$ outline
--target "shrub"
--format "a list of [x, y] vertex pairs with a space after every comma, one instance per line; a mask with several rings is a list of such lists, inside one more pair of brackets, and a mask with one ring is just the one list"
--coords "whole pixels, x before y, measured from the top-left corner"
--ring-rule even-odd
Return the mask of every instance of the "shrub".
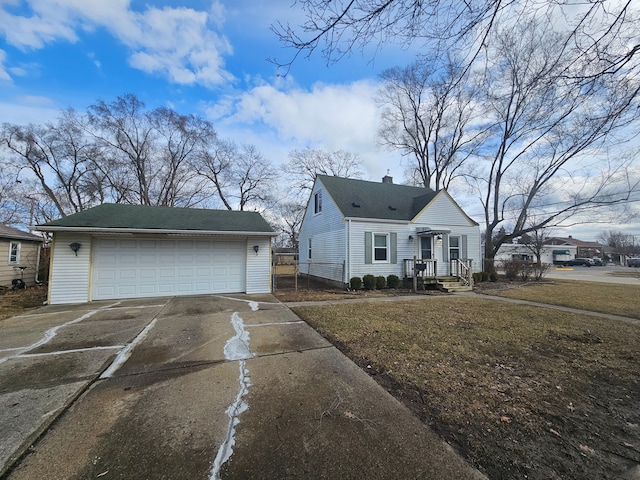
[[520, 272], [521, 268], [521, 262], [512, 260], [504, 260], [503, 265], [504, 273], [507, 280], [511, 281], [515, 280]]
[[482, 282], [482, 273], [480, 272], [474, 272], [472, 275], [474, 283], [478, 283]]
[[355, 290], [356, 291], [361, 289], [362, 287], [362, 279], [359, 277], [354, 277], [350, 279], [350, 286], [351, 290]]
[[400, 282], [399, 276], [395, 275], [392, 274], [387, 277], [386, 282], [388, 287], [393, 289], [397, 288]]
[[368, 274], [363, 276], [363, 284], [365, 289], [367, 290], [371, 290], [375, 289], [376, 283], [376, 277], [373, 275]]
[[383, 276], [377, 276], [376, 279], [376, 289], [378, 289], [380, 290], [385, 288], [386, 286], [386, 278]]
[[488, 281], [490, 277], [490, 273], [487, 271], [482, 271], [481, 274], [481, 281], [484, 282]]
[[498, 273], [495, 271], [493, 271], [489, 273], [489, 280], [492, 282], [497, 282], [498, 280]]

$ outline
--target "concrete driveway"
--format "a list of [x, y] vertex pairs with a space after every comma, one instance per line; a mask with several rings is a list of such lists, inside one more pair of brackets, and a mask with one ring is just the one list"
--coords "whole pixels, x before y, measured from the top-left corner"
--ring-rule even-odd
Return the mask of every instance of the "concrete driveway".
[[0, 479], [115, 479], [197, 479], [372, 478], [470, 479], [483, 478], [412, 414], [317, 333], [270, 295], [250, 295], [161, 298], [93, 303], [89, 305], [46, 307], [29, 314], [0, 322]]

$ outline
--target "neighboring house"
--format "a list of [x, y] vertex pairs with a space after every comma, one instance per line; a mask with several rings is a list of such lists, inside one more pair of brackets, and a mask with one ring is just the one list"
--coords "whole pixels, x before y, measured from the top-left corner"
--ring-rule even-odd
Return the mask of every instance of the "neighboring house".
[[576, 249], [574, 258], [598, 258], [605, 259], [605, 246], [599, 243], [584, 241], [576, 239], [571, 236], [566, 237], [551, 237], [544, 242], [545, 245], [565, 247], [575, 247]]
[[271, 238], [277, 235], [259, 213], [247, 212], [114, 204], [105, 204], [38, 226], [38, 230], [53, 233], [49, 287], [49, 304], [78, 303], [96, 300], [202, 294], [236, 293], [267, 293], [271, 291]]
[[36, 284], [39, 267], [40, 250], [43, 243], [43, 238], [39, 236], [4, 225], [0, 225], [0, 249], [3, 253], [4, 257], [0, 262], [0, 287], [12, 288], [12, 279], [22, 279], [26, 285], [32, 285]]
[[[546, 264], [562, 265], [567, 261], [576, 257], [577, 247], [574, 245], [564, 245], [560, 246], [548, 245], [541, 248], [541, 263]], [[516, 260], [535, 262], [536, 260], [534, 252], [526, 245], [522, 244], [502, 244], [495, 257], [498, 267], [500, 262]]]
[[385, 176], [382, 183], [322, 175], [318, 175], [314, 184], [301, 227], [299, 245], [300, 272], [341, 285], [348, 285], [352, 277], [397, 275], [401, 278], [413, 277], [415, 257], [422, 262], [430, 276], [446, 276], [458, 273], [459, 261], [463, 259], [475, 269], [482, 270], [479, 225], [465, 214], [445, 190], [435, 191], [425, 188], [393, 184], [391, 177]]

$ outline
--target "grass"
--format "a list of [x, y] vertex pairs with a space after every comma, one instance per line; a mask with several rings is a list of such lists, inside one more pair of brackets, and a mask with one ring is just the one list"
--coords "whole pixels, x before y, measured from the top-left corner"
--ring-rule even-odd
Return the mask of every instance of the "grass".
[[[491, 478], [612, 478], [640, 461], [640, 329], [638, 325], [544, 308], [509, 304], [490, 299], [446, 296], [408, 302], [342, 304], [333, 306], [294, 308], [297, 313], [403, 401]], [[587, 295], [592, 286], [560, 284], [515, 289], [516, 298], [574, 306], [616, 304], [615, 313], [637, 315], [637, 295], [616, 295], [615, 300]]]
[[640, 319], [640, 303], [637, 298], [640, 294], [640, 281], [635, 285], [627, 285], [591, 282], [567, 281], [556, 280], [552, 283], [532, 284], [525, 284], [517, 288], [487, 291], [486, 293], [505, 297], [577, 308], [596, 312], [612, 314]]

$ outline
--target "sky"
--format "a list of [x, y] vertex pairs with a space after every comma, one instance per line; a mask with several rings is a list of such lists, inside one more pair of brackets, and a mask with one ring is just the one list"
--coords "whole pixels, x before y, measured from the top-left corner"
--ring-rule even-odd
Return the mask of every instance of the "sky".
[[[134, 93], [151, 109], [162, 106], [170, 107], [182, 114], [195, 113], [211, 121], [220, 137], [242, 144], [252, 144], [277, 165], [286, 162], [290, 150], [309, 147], [329, 151], [342, 150], [357, 153], [364, 166], [366, 180], [379, 181], [388, 171], [396, 183], [403, 182], [404, 172], [400, 154], [379, 148], [376, 141], [379, 120], [374, 99], [383, 69], [409, 64], [416, 52], [389, 45], [376, 52], [357, 53], [329, 66], [317, 51], [310, 59], [299, 57], [288, 71], [278, 67], [267, 59], [290, 60], [294, 52], [282, 45], [269, 27], [278, 22], [296, 26], [305, 22], [302, 12], [293, 0], [180, 0], [0, 0], [0, 122], [21, 123], [40, 123], [55, 119], [62, 109], [70, 107], [83, 111], [99, 98], [108, 102], [125, 93]], [[584, 226], [555, 232], [591, 240], [606, 227], [599, 225], [590, 229]], [[473, 219], [482, 221], [480, 204], [473, 199], [456, 197], [458, 201]]]

